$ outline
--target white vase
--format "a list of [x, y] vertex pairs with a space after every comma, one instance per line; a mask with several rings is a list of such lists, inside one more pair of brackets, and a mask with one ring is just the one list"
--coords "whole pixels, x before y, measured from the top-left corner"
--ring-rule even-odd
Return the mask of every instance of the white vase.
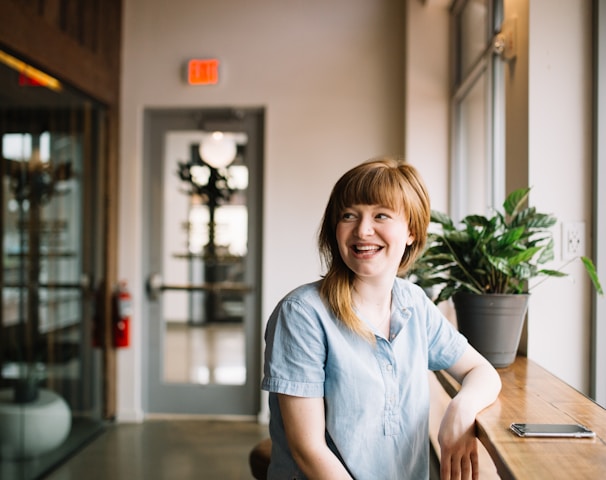
[[13, 459], [17, 460], [36, 457], [52, 450], [64, 442], [71, 430], [71, 412], [65, 400], [54, 392], [46, 389], [40, 389], [38, 397], [35, 401], [24, 403], [15, 403], [13, 389], [2, 389], [0, 393], [0, 457], [4, 459]]

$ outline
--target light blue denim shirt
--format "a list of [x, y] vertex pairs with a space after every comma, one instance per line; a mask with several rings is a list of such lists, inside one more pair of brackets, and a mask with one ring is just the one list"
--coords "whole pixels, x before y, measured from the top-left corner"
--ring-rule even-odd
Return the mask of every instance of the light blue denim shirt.
[[262, 389], [269, 391], [270, 431], [272, 450], [268, 479], [305, 479], [292, 457], [288, 448], [276, 393], [305, 397], [323, 397], [325, 402], [326, 436], [328, 444], [356, 480], [416, 480], [429, 478], [429, 441], [428, 428], [429, 406], [428, 370], [444, 369], [454, 364], [464, 352], [468, 342], [452, 326], [419, 287], [398, 277], [393, 286], [391, 325], [389, 341], [375, 333], [377, 342], [375, 346], [354, 333], [332, 314], [319, 295], [319, 282], [300, 286], [281, 300], [269, 319], [265, 334], [266, 346]]

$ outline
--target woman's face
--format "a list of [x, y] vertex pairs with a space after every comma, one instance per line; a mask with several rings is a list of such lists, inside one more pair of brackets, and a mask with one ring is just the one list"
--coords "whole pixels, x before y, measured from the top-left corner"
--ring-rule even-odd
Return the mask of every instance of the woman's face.
[[336, 227], [336, 238], [340, 253], [345, 263], [359, 278], [383, 280], [393, 279], [397, 273], [404, 251], [414, 240], [408, 229], [408, 223], [402, 213], [380, 205], [354, 205], [344, 210]]

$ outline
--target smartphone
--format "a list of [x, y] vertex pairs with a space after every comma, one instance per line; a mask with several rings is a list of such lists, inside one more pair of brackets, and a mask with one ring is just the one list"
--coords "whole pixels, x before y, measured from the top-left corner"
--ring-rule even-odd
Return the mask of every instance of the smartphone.
[[541, 424], [519, 423], [512, 423], [509, 428], [520, 437], [541, 437], [588, 438], [595, 437], [595, 433], [583, 425], [579, 424]]

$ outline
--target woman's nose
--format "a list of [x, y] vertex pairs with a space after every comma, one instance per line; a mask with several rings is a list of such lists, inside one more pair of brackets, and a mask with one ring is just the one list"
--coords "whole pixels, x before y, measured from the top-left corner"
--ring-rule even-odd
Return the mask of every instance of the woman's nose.
[[359, 237], [364, 237], [370, 235], [374, 233], [374, 228], [373, 224], [372, 219], [362, 217], [359, 222], [357, 226], [356, 233]]

